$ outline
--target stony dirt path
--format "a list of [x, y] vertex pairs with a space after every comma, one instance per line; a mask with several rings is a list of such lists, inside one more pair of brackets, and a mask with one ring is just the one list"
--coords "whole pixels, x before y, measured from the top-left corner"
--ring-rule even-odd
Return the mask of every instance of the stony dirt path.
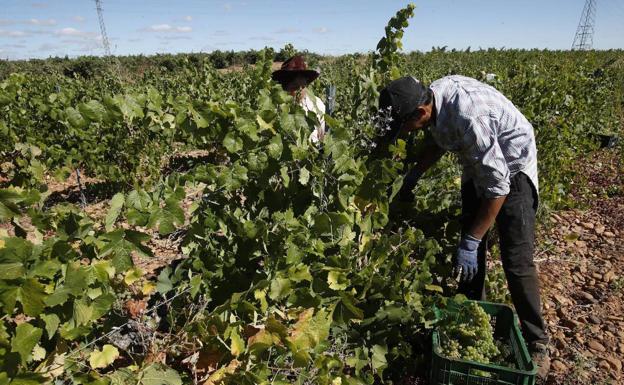
[[552, 339], [551, 354], [553, 359], [552, 372], [547, 384], [624, 384], [624, 162], [616, 150], [603, 150], [593, 155], [582, 169], [589, 190], [576, 196], [587, 207], [582, 210], [561, 211], [552, 214], [540, 233], [540, 244], [536, 257], [541, 277], [545, 316]]

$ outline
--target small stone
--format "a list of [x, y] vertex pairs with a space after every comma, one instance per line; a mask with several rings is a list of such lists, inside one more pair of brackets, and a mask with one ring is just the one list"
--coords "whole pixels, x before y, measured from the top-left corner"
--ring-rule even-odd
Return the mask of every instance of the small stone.
[[599, 367], [604, 369], [606, 370], [610, 370], [611, 368], [611, 366], [608, 361], [604, 360], [601, 360], [599, 363]]
[[558, 303], [562, 305], [566, 305], [569, 303], [568, 299], [563, 296], [559, 295], [560, 294], [556, 294], [555, 293], [554, 298]]
[[601, 343], [596, 340], [592, 340], [588, 342], [588, 347], [593, 350], [596, 351], [602, 352], [606, 351], [606, 349]]
[[599, 324], [601, 323], [601, 319], [598, 317], [594, 315], [590, 315], [588, 320], [594, 324]]
[[594, 301], [595, 299], [592, 295], [586, 292], [582, 291], [580, 291], [579, 294], [580, 297], [588, 301]]
[[612, 280], [615, 275], [615, 273], [613, 270], [609, 270], [608, 272], [603, 275], [602, 279], [603, 281], [608, 283]]
[[606, 357], [606, 359], [610, 365], [612, 369], [616, 371], [616, 372], [620, 372], [622, 369], [622, 363], [619, 359], [612, 357]]
[[582, 222], [581, 224], [584, 228], [589, 229], [594, 229], [595, 225], [593, 223], [587, 222]]
[[599, 225], [596, 226], [595, 229], [596, 234], [600, 235], [604, 233], [605, 232], [605, 228], [604, 226], [599, 224]]
[[567, 370], [567, 366], [562, 361], [558, 360], [554, 360], [551, 366], [554, 371], [559, 372], [566, 372]]
[[565, 318], [567, 319], [561, 319], [561, 325], [568, 328], [573, 330], [579, 326], [579, 324], [577, 321]]
[[615, 237], [615, 234], [614, 233], [609, 231], [605, 231], [602, 235], [605, 237], [611, 238]]

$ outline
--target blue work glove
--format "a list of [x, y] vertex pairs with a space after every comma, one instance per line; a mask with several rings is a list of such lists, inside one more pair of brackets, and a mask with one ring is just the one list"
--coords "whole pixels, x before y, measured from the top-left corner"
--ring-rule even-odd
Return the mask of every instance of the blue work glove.
[[468, 283], [472, 281], [478, 272], [478, 264], [477, 257], [479, 245], [481, 240], [475, 238], [470, 235], [464, 235], [460, 241], [457, 253], [455, 265], [456, 272], [457, 274], [459, 269], [461, 272], [460, 282], [464, 283]]

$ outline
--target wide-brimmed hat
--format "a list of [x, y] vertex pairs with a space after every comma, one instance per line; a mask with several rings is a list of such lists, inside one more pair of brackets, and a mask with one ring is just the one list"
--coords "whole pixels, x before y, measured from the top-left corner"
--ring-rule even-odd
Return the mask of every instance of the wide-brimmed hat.
[[303, 57], [299, 55], [297, 55], [290, 58], [283, 63], [280, 69], [272, 73], [272, 79], [280, 83], [288, 82], [296, 76], [302, 76], [306, 78], [308, 84], [315, 80], [320, 74], [318, 71], [308, 69]]

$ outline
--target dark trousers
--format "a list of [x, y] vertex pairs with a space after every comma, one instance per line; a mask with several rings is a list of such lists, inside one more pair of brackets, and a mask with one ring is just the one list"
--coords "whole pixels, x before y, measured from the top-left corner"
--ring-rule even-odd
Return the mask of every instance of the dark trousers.
[[[499, 236], [502, 262], [512, 299], [521, 324], [523, 334], [529, 346], [535, 342], [546, 343], [548, 339], [541, 313], [541, 304], [539, 290], [539, 281], [533, 257], [535, 234], [535, 222], [538, 199], [537, 193], [530, 179], [524, 173], [519, 173], [511, 178], [510, 191], [496, 219]], [[460, 285], [459, 291], [464, 294], [470, 299], [479, 300], [485, 300], [486, 255], [488, 247], [486, 234], [483, 238], [478, 251], [478, 273], [471, 283]], [[477, 195], [474, 185], [471, 181], [462, 185], [462, 232], [467, 232], [471, 226], [481, 203], [481, 199]]]

